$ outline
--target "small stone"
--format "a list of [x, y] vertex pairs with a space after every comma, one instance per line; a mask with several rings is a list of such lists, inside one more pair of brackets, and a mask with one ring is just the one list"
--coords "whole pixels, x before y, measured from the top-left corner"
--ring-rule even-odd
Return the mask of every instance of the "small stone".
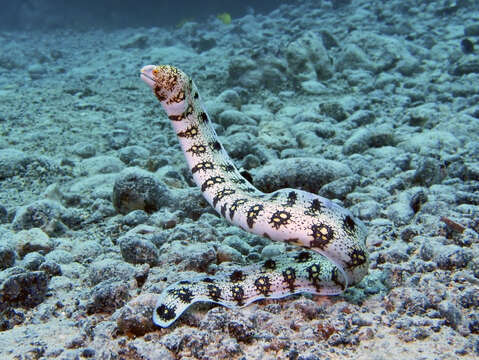
[[476, 288], [472, 289], [469, 289], [465, 290], [463, 294], [459, 297], [459, 302], [463, 308], [479, 308], [479, 293]]
[[455, 66], [452, 70], [452, 74], [458, 76], [460, 76], [473, 73], [479, 73], [479, 59], [466, 57], [466, 58], [460, 60]]
[[217, 254], [218, 262], [232, 262], [239, 263], [243, 262], [243, 257], [241, 253], [237, 250], [225, 244], [221, 244], [218, 248], [217, 250]]
[[440, 303], [438, 307], [440, 313], [442, 317], [444, 317], [452, 328], [456, 328], [460, 323], [462, 319], [462, 317], [461, 313], [458, 309], [454, 304], [450, 302], [445, 300]]
[[0, 245], [0, 271], [9, 268], [13, 266], [15, 262], [16, 253], [13, 249], [4, 245]]
[[31, 161], [31, 157], [21, 151], [14, 149], [8, 149], [0, 149], [0, 180], [8, 178], [13, 176], [18, 175], [25, 171], [26, 164]]
[[80, 142], [73, 145], [71, 150], [73, 154], [77, 155], [82, 158], [89, 158], [93, 157], [96, 153], [96, 149], [94, 145], [90, 143], [86, 142]]
[[91, 285], [95, 285], [103, 281], [109, 280], [114, 281], [118, 280], [126, 282], [134, 278], [136, 272], [135, 267], [121, 260], [116, 260], [107, 259], [99, 261], [92, 263], [89, 267], [89, 280]]
[[8, 220], [8, 212], [6, 208], [2, 205], [0, 203], [0, 224], [6, 223]]
[[148, 215], [145, 211], [141, 210], [133, 210], [124, 216], [122, 220], [122, 223], [129, 226], [135, 226], [139, 225], [143, 223], [148, 219]]
[[79, 166], [82, 171], [88, 173], [89, 175], [100, 174], [117, 173], [124, 169], [124, 165], [122, 161], [116, 157], [112, 156], [102, 155], [100, 156], [92, 157], [81, 161]]
[[159, 254], [158, 250], [153, 243], [145, 239], [141, 239], [141, 234], [137, 234], [134, 236], [128, 234], [119, 238], [118, 241], [123, 259], [128, 262], [134, 264], [142, 264], [146, 263], [151, 266], [155, 266], [158, 262]]
[[39, 64], [33, 64], [29, 66], [28, 65], [27, 71], [29, 75], [32, 80], [36, 80], [39, 79], [44, 76], [47, 72], [43, 66]]
[[355, 112], [350, 116], [349, 116], [348, 120], [359, 127], [359, 126], [363, 126], [372, 123], [376, 118], [376, 116], [374, 112], [369, 110], [364, 110], [362, 109]]
[[464, 35], [467, 36], [479, 36], [479, 23], [476, 22], [476, 23], [471, 24], [466, 26], [464, 29]]
[[119, 150], [119, 157], [121, 161], [130, 166], [140, 166], [147, 161], [150, 152], [146, 148], [139, 146], [136, 145], [132, 146], [128, 146], [123, 148]]
[[135, 34], [131, 36], [131, 37], [124, 41], [120, 44], [120, 48], [125, 49], [129, 49], [133, 48], [140, 49], [144, 49], [148, 44], [149, 37], [145, 34]]
[[342, 105], [340, 103], [336, 102], [327, 102], [319, 104], [319, 109], [320, 113], [330, 117], [337, 121], [342, 121], [346, 119], [349, 115], [344, 109]]
[[394, 146], [396, 142], [394, 135], [394, 131], [390, 127], [386, 126], [382, 126], [374, 129], [370, 128], [363, 128], [356, 131], [353, 134], [344, 144], [343, 149], [343, 153], [347, 155], [355, 153], [360, 153], [371, 148], [378, 148], [388, 146]]
[[47, 260], [41, 264], [38, 270], [44, 272], [50, 277], [63, 275], [62, 274], [61, 266], [54, 262], [50, 261]]
[[103, 312], [108, 313], [113, 313], [117, 309], [122, 307], [127, 301], [129, 297], [128, 288], [124, 282], [120, 281], [112, 282], [106, 281], [95, 286], [90, 293], [89, 300], [86, 306], [87, 313], [90, 314]]
[[4, 281], [0, 289], [0, 297], [2, 301], [12, 305], [13, 306], [22, 306], [30, 308], [40, 304], [44, 300], [48, 287], [48, 277], [44, 271], [34, 271], [32, 272], [26, 272], [10, 276]]
[[283, 243], [276, 243], [265, 246], [261, 252], [261, 256], [265, 259], [269, 259], [282, 254], [285, 250], [285, 247]]
[[239, 111], [235, 110], [226, 110], [221, 113], [218, 118], [218, 123], [222, 125], [226, 128], [232, 125], [248, 125], [257, 126], [256, 121], [243, 113]]
[[411, 208], [408, 203], [402, 202], [396, 202], [387, 207], [387, 212], [388, 218], [393, 221], [396, 226], [408, 224], [414, 216], [414, 212]]
[[170, 195], [166, 186], [155, 178], [152, 174], [138, 168], [128, 168], [119, 175], [115, 182], [113, 190], [112, 201], [115, 208], [119, 213], [126, 214], [131, 211], [140, 209], [150, 213], [157, 211], [163, 206], [169, 205], [170, 199]]
[[49, 235], [56, 235], [64, 233], [66, 230], [66, 226], [62, 223], [61, 218], [62, 214], [66, 213], [66, 210], [59, 202], [51, 200], [38, 200], [28, 205], [20, 207], [16, 212], [12, 225], [14, 230], [26, 230], [34, 228], [40, 228]]
[[207, 51], [215, 47], [217, 43], [216, 44], [216, 40], [214, 37], [206, 36], [201, 36], [191, 41], [191, 45], [194, 49], [200, 53]]
[[237, 235], [233, 235], [225, 238], [226, 239], [222, 242], [228, 246], [237, 250], [243, 255], [247, 255], [252, 251], [252, 247], [246, 242], [238, 236]]
[[468, 249], [463, 248], [456, 245], [447, 245], [449, 246], [444, 246], [439, 249], [436, 249], [437, 255], [436, 262], [439, 268], [446, 270], [451, 270], [458, 269], [466, 267], [468, 263], [473, 257], [471, 251]]
[[446, 174], [441, 165], [442, 165], [440, 161], [431, 157], [422, 157], [418, 159], [413, 179], [415, 183], [422, 185], [428, 186], [440, 183], [445, 178]]
[[130, 132], [129, 130], [121, 129], [114, 129], [111, 134], [107, 134], [107, 140], [108, 144], [112, 149], [117, 150], [122, 148], [126, 146], [128, 143], [130, 139]]
[[142, 336], [156, 329], [155, 326], [151, 319], [152, 314], [157, 300], [157, 295], [153, 294], [143, 294], [133, 299], [115, 313], [116, 321], [120, 333], [125, 334], [133, 334], [138, 336]]
[[37, 252], [31, 252], [27, 254], [26, 254], [24, 258], [23, 259], [23, 267], [28, 270], [34, 271], [39, 270], [39, 268], [44, 261], [45, 261], [45, 257], [40, 254]]
[[227, 324], [228, 332], [230, 336], [234, 338], [239, 342], [250, 343], [253, 338], [254, 334], [255, 334], [253, 325], [248, 319], [241, 319], [230, 320]]
[[15, 234], [14, 239], [16, 246], [16, 251], [18, 255], [22, 258], [27, 254], [31, 252], [37, 252], [43, 255], [47, 254], [54, 249], [54, 244], [47, 234], [38, 228], [33, 228], [29, 230], [23, 230]]
[[90, 348], [86, 348], [82, 350], [81, 355], [83, 357], [88, 358], [92, 358], [94, 357], [96, 353], [94, 349]]
[[299, 188], [317, 194], [323, 185], [342, 177], [352, 176], [352, 171], [348, 166], [340, 162], [331, 160], [307, 157], [297, 158], [290, 158], [271, 161], [268, 165], [262, 167], [254, 172], [254, 184], [263, 191], [270, 192], [280, 189], [287, 188]]

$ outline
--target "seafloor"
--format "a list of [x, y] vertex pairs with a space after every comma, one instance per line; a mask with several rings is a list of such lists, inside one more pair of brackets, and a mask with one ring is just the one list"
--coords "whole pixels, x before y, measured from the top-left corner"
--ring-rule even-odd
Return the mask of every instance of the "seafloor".
[[[284, 5], [268, 15], [249, 14], [226, 25], [216, 18], [204, 23], [185, 22], [180, 28], [140, 28], [106, 32], [98, 31], [4, 32], [0, 34], [0, 307], [0, 359], [394, 359], [471, 359], [479, 357], [479, 48], [479, 14], [477, 1], [355, 1], [338, 9], [325, 5]], [[170, 329], [155, 328], [151, 319], [156, 296], [171, 282], [228, 267], [230, 262], [246, 264], [284, 252], [287, 246], [242, 232], [217, 216], [194, 186], [174, 133], [152, 92], [139, 80], [139, 68], [149, 63], [170, 63], [192, 74], [227, 152], [263, 192], [283, 187], [302, 188], [336, 200], [354, 212], [369, 228], [370, 273], [358, 286], [337, 297], [298, 295], [280, 300], [261, 301], [236, 311], [212, 305], [193, 306]]]

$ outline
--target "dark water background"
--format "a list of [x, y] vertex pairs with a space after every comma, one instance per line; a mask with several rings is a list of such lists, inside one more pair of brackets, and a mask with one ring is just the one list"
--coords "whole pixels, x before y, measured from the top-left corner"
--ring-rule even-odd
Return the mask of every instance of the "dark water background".
[[[147, 27], [154, 26], [162, 27], [175, 25], [186, 19], [198, 21], [225, 12], [229, 13], [233, 18], [244, 16], [247, 12], [268, 13], [284, 3], [297, 3], [301, 0], [270, 0], [266, 1], [248, 0], [216, 0], [200, 1], [196, 0], [184, 1], [158, 0], [128, 0], [124, 1], [112, 0], [81, 1], [55, 0], [0, 0], [0, 29], [39, 29], [44, 30], [49, 29], [66, 28], [87, 30], [96, 28], [109, 29], [128, 27], [143, 26]], [[339, 0], [332, 1], [333, 5], [337, 6], [350, 1]]]

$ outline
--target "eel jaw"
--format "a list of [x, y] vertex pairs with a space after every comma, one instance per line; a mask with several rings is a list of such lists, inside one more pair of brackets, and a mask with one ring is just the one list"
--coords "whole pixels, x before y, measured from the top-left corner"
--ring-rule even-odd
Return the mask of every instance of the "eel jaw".
[[155, 87], [155, 81], [152, 72], [156, 66], [154, 65], [145, 65], [141, 70], [140, 77], [153, 91]]

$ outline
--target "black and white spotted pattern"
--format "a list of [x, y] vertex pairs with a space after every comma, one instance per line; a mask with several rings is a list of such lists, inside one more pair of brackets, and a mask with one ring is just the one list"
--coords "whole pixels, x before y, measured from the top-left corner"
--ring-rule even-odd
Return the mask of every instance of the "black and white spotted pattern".
[[168, 327], [193, 303], [200, 301], [213, 302], [229, 307], [244, 306], [259, 299], [268, 298], [279, 298], [295, 293], [306, 292], [329, 295], [341, 294], [349, 285], [357, 284], [368, 272], [368, 255], [365, 244], [366, 232], [364, 225], [347, 210], [325, 198], [301, 190], [283, 189], [270, 194], [265, 194], [256, 189], [242, 177], [218, 140], [209, 118], [201, 103], [198, 91], [192, 80], [179, 69], [168, 65], [157, 66], [147, 65], [141, 71], [141, 77], [152, 89], [164, 108], [177, 134], [189, 167], [196, 183], [211, 206], [230, 222], [249, 232], [303, 247], [301, 251], [288, 253], [235, 271], [178, 282], [167, 287], [159, 297], [153, 318], [154, 323], [162, 327]]

